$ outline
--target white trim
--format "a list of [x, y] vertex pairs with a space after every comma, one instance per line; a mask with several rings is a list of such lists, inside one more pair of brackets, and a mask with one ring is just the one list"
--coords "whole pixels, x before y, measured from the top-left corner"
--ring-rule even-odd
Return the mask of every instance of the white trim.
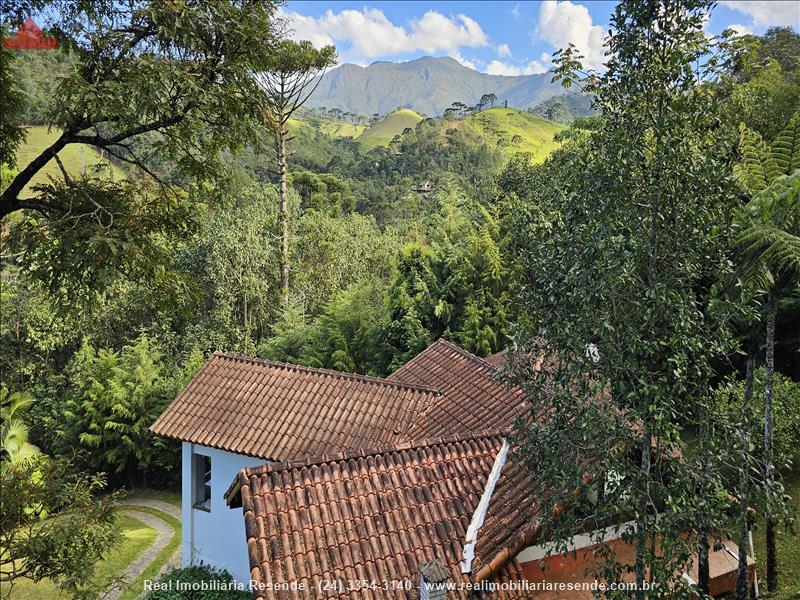
[[[750, 551], [750, 555], [755, 562], [755, 558], [756, 560], [754, 549], [752, 530], [748, 528], [748, 534]], [[760, 597], [759, 590], [758, 576], [757, 569], [754, 569], [754, 585], [755, 597], [758, 598]]]
[[[619, 525], [614, 525], [601, 530], [597, 530], [574, 536], [567, 540], [565, 553], [614, 540], [619, 539], [621, 530], [630, 527], [635, 527], [633, 520]], [[520, 563], [524, 563], [536, 560], [540, 560], [548, 556], [548, 551], [556, 548], [553, 543], [527, 547], [518, 554], [516, 558]]]
[[462, 574], [471, 572], [471, 564], [474, 558], [474, 554], [477, 541], [477, 534], [484, 521], [493, 492], [507, 457], [509, 447], [505, 439], [496, 457], [488, 478], [479, 503], [474, 513], [466, 534], [461, 570]]
[[733, 558], [738, 561], [739, 557], [737, 553], [735, 553], [729, 548], [725, 545], [723, 545], [724, 550]]
[[687, 572], [682, 573], [682, 578], [691, 586], [695, 587], [698, 585], [697, 584]]

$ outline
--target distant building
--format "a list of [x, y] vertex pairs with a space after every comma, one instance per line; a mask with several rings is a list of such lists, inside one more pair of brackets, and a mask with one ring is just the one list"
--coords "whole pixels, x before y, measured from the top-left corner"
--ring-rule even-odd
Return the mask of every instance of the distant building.
[[430, 196], [435, 191], [435, 187], [433, 183], [426, 179], [425, 181], [414, 185], [411, 189], [412, 191], [421, 195], [426, 198]]

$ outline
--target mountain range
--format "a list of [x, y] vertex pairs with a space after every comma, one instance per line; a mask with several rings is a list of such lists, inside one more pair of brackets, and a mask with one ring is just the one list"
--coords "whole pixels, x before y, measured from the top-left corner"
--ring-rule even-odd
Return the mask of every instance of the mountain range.
[[534, 106], [546, 99], [565, 92], [559, 84], [551, 82], [552, 73], [514, 76], [491, 75], [466, 67], [452, 57], [426, 57], [399, 63], [380, 61], [365, 67], [352, 64], [343, 64], [324, 74], [308, 103], [312, 107], [337, 108], [361, 115], [386, 114], [401, 106], [429, 116], [438, 116], [455, 101], [474, 106], [484, 94], [493, 93], [497, 96], [497, 104], [501, 105], [507, 101], [509, 106], [522, 109]]

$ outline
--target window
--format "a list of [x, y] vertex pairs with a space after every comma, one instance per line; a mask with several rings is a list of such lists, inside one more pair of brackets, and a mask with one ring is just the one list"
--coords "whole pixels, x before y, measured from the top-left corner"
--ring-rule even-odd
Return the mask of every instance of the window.
[[211, 508], [211, 461], [210, 457], [203, 455], [193, 454], [193, 507], [202, 510], [210, 512]]

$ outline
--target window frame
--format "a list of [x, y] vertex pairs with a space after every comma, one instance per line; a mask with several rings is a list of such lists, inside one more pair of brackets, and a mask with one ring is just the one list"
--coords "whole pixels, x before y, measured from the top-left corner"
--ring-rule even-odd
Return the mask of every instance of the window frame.
[[191, 473], [192, 481], [192, 508], [206, 512], [211, 512], [212, 484], [212, 460], [210, 456], [193, 452], [192, 457]]

